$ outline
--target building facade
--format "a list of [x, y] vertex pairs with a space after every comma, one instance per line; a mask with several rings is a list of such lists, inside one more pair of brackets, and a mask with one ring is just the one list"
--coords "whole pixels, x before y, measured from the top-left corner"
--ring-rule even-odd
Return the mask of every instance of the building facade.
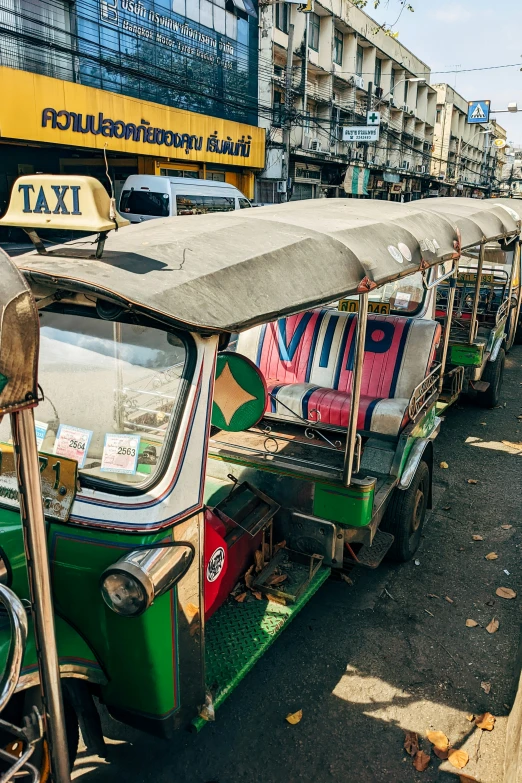
[[506, 132], [495, 120], [485, 123], [470, 124], [467, 122], [468, 102], [448, 84], [436, 84], [437, 98], [433, 153], [431, 172], [437, 182], [438, 194], [442, 196], [467, 196], [482, 197], [498, 190], [502, 176], [502, 169], [505, 162], [505, 148], [499, 148], [494, 144], [496, 138], [506, 141]]
[[[282, 201], [287, 199], [348, 195], [407, 201], [427, 195], [431, 189], [431, 159], [436, 110], [437, 93], [430, 85], [430, 68], [392, 37], [384, 33], [370, 17], [347, 0], [315, 0], [314, 13], [300, 13], [294, 4], [281, 3], [260, 6], [260, 123], [268, 133], [266, 169], [257, 178], [256, 197], [261, 203]], [[381, 114], [380, 141], [372, 144], [343, 141], [343, 126], [366, 125], [368, 110], [375, 110]], [[293, 28], [290, 91], [286, 72], [291, 24]], [[291, 124], [289, 145], [285, 141], [285, 123]], [[285, 194], [287, 170], [292, 190]]]
[[120, 185], [130, 173], [148, 173], [222, 180], [238, 186], [247, 196], [253, 197], [255, 172], [264, 166], [265, 130], [258, 128], [258, 23], [257, 0], [85, 0], [75, 3], [64, 0], [4, 0], [0, 38], [0, 87], [3, 98], [0, 107], [0, 209], [4, 211], [13, 181], [21, 174], [40, 172], [90, 174], [106, 183], [104, 154], [113, 180]]

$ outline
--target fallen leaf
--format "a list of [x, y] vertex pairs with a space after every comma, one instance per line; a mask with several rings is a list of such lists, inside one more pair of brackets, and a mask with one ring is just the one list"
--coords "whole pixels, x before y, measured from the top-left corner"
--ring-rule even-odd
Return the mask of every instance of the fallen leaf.
[[285, 606], [286, 606], [286, 601], [284, 598], [267, 593], [266, 596], [268, 601]]
[[427, 731], [427, 737], [434, 747], [442, 751], [448, 750], [449, 746], [449, 741], [447, 737], [443, 732], [439, 731]]
[[466, 719], [471, 722], [472, 721], [474, 720], [475, 715], [471, 713], [467, 715], [466, 714]]
[[496, 718], [489, 712], [486, 712], [481, 715], [477, 716], [475, 720], [475, 725], [479, 728], [483, 730], [491, 731], [493, 730]]
[[451, 603], [455, 602], [448, 596], [445, 596], [445, 600], [450, 603]]
[[235, 600], [239, 603], [243, 603], [248, 593], [244, 592], [236, 596], [235, 595]]
[[262, 600], [262, 593], [258, 591], [253, 591], [252, 593], [254, 597], [258, 600]]
[[425, 613], [426, 613], [431, 616], [434, 617], [434, 616], [429, 610], [425, 609], [424, 608]]
[[413, 763], [414, 768], [418, 771], [425, 771], [430, 763], [431, 757], [423, 751], [420, 750], [416, 752], [415, 757]]
[[447, 511], [451, 509], [451, 506], [448, 505], [448, 506], [443, 507], [443, 510]]
[[252, 565], [247, 571], [244, 578], [245, 584], [248, 589], [251, 589], [253, 584], [254, 576], [254, 565]]
[[478, 481], [473, 479], [468, 479], [467, 482], [468, 484], [472, 484], [474, 485], [478, 483]]
[[494, 552], [489, 552], [485, 557], [486, 560], [490, 561], [498, 559], [498, 555]]
[[516, 598], [517, 593], [510, 588], [503, 587], [499, 587], [496, 591], [496, 595], [502, 598], [507, 599], [512, 599]]
[[427, 596], [427, 597], [432, 598], [439, 598], [439, 596], [435, 594], [428, 593]]
[[465, 625], [470, 628], [479, 626], [478, 625], [478, 624], [475, 620], [471, 619], [467, 619]]
[[288, 714], [286, 717], [286, 721], [292, 725], [296, 725], [297, 724], [301, 721], [303, 715], [303, 711], [301, 710], [296, 711], [298, 712]]
[[263, 569], [264, 565], [264, 554], [262, 550], [257, 550], [254, 554], [255, 564], [255, 568], [256, 572], [260, 572]]
[[499, 621], [495, 618], [493, 618], [491, 622], [486, 626], [486, 630], [491, 634], [495, 633], [498, 630], [499, 626]]
[[447, 760], [449, 752], [449, 748], [445, 750], [441, 750], [436, 747], [433, 748], [435, 754], [439, 759], [443, 760]]
[[347, 575], [343, 573], [340, 573], [340, 576], [341, 580], [342, 580], [348, 584], [352, 585], [353, 584], [353, 580]]
[[494, 606], [495, 602], [494, 600], [490, 600], [486, 602], [486, 605], [489, 606]]
[[458, 749], [456, 750], [451, 750], [448, 756], [448, 761], [454, 766], [459, 769], [464, 768], [467, 764], [469, 760], [468, 754], [462, 750]]
[[266, 581], [266, 585], [271, 586], [275, 586], [280, 584], [286, 580], [288, 578], [286, 574], [272, 574]]
[[503, 524], [505, 525], [501, 525], [501, 528], [505, 530], [511, 529], [512, 527], [512, 525], [508, 524]]
[[274, 545], [273, 550], [273, 554], [274, 554], [281, 549], [286, 547], [286, 540], [284, 540], [278, 543], [279, 544]]
[[484, 540], [482, 536], [480, 535], [473, 535], [472, 538], [475, 541], [482, 541]]
[[491, 690], [491, 683], [487, 682], [481, 682], [481, 687], [486, 694], [489, 694]]
[[448, 469], [449, 467], [448, 463], [444, 461], [443, 460], [440, 464], [440, 468], [444, 469]]
[[414, 757], [419, 750], [419, 741], [418, 734], [412, 731], [408, 731], [405, 736], [404, 747], [405, 751], [411, 756]]

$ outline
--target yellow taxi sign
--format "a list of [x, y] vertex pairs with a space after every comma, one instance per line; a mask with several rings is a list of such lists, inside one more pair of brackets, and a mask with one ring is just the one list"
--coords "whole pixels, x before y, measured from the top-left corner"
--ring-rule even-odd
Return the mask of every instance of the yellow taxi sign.
[[[469, 282], [476, 282], [477, 278], [477, 273], [459, 273], [457, 279], [458, 283]], [[481, 283], [487, 284], [488, 283], [494, 283], [494, 274], [488, 273], [484, 273], [481, 278]]]
[[[368, 302], [368, 312], [375, 314], [386, 315], [390, 313], [390, 305], [386, 302]], [[343, 299], [339, 301], [338, 310], [344, 312], [349, 312], [353, 313], [358, 312], [359, 307], [359, 303], [357, 299]]]
[[19, 178], [15, 181], [12, 189], [8, 211], [0, 221], [0, 225], [6, 225], [29, 229], [51, 228], [61, 230], [87, 231], [96, 233], [109, 231], [129, 224], [111, 205], [111, 199], [102, 184], [96, 179], [91, 177], [68, 175], [27, 175]]

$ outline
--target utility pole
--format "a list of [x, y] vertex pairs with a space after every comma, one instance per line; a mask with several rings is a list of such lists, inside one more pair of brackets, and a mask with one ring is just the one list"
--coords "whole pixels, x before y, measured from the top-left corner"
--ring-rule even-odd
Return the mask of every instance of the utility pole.
[[[367, 116], [372, 111], [373, 105], [373, 83], [368, 81], [367, 102]], [[367, 163], [368, 153], [368, 144], [364, 144], [364, 154], [363, 158], [365, 163]]]
[[285, 78], [285, 103], [283, 136], [284, 154], [283, 164], [282, 168], [283, 178], [286, 184], [286, 190], [284, 196], [284, 201], [288, 200], [288, 193], [290, 166], [291, 132], [291, 118], [293, 106], [292, 91], [293, 59], [294, 24], [290, 23], [288, 33], [288, 39], [287, 58]]

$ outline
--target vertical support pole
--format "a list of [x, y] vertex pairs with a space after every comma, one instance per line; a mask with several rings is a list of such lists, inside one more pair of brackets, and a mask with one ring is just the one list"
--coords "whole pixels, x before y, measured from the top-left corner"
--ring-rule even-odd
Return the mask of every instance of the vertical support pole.
[[447, 359], [453, 312], [454, 302], [457, 282], [459, 261], [458, 258], [455, 262], [454, 274], [449, 279], [449, 288], [447, 302], [447, 310], [444, 329], [442, 353], [441, 358], [441, 368], [438, 389], [440, 395], [442, 391], [444, 380], [444, 375]]
[[[288, 186], [290, 170], [291, 129], [291, 115], [293, 106], [292, 95], [292, 80], [293, 58], [294, 25], [290, 22], [288, 33], [287, 60], [285, 78], [284, 128], [283, 131], [283, 142], [285, 153], [283, 165], [283, 179], [285, 180], [287, 189], [284, 198], [286, 202], [288, 199]], [[291, 6], [289, 6], [289, 13], [291, 13]]]
[[304, 44], [304, 56], [302, 68], [303, 68], [303, 96], [302, 105], [303, 117], [302, 138], [301, 145], [304, 149], [304, 140], [308, 100], [307, 95], [308, 58], [309, 40], [309, 13], [306, 14]]
[[347, 432], [345, 456], [343, 471], [343, 485], [349, 486], [352, 479], [359, 407], [362, 376], [365, 348], [365, 344], [368, 310], [368, 292], [359, 294], [359, 310], [357, 318], [356, 344], [352, 385], [352, 395]]
[[11, 415], [11, 426], [20, 496], [20, 509], [22, 521], [35, 633], [35, 639], [44, 711], [44, 722], [49, 749], [52, 783], [70, 783], [69, 758], [68, 754], [55, 629], [45, 523], [33, 410], [25, 409]]
[[518, 320], [519, 319], [522, 301], [522, 276], [521, 259], [522, 249], [521, 244], [522, 240], [518, 239], [514, 257], [513, 274], [517, 275], [518, 282], [517, 303], [515, 314], [515, 329], [517, 328]]
[[476, 327], [476, 321], [478, 309], [480, 289], [482, 280], [482, 273], [484, 262], [486, 246], [485, 239], [480, 246], [477, 270], [477, 276], [474, 294], [474, 300], [470, 323], [469, 342], [472, 344], [478, 330]]

